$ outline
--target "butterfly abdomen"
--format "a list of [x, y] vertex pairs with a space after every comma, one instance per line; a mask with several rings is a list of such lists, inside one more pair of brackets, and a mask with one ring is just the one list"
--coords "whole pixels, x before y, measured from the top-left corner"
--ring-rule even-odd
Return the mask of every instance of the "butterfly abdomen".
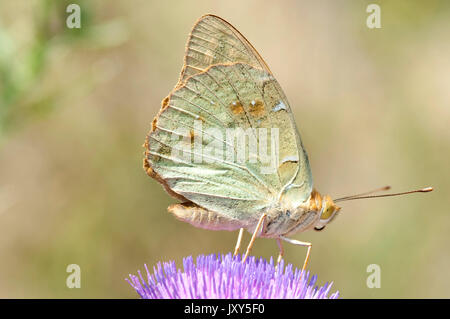
[[174, 204], [168, 207], [168, 211], [174, 215], [178, 219], [184, 222], [187, 222], [196, 227], [213, 230], [226, 230], [231, 231], [236, 230], [243, 227], [242, 223], [239, 221], [218, 213], [205, 209], [190, 202], [179, 204]]

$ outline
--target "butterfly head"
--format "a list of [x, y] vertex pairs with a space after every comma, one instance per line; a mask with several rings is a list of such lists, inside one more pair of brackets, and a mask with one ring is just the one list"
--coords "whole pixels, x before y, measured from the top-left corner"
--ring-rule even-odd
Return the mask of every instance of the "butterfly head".
[[326, 225], [332, 221], [338, 214], [341, 208], [335, 204], [329, 195], [321, 196], [318, 192], [314, 190], [311, 195], [310, 203], [310, 209], [318, 211], [320, 215], [320, 217], [314, 226], [315, 231], [320, 231], [324, 229]]

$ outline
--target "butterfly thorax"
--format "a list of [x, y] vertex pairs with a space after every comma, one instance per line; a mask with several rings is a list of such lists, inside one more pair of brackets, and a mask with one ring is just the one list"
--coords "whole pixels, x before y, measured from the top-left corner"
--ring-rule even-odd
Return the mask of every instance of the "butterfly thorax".
[[314, 189], [311, 193], [310, 197], [303, 203], [296, 208], [280, 208], [286, 205], [268, 211], [265, 226], [260, 237], [277, 237], [281, 235], [288, 235], [308, 230], [313, 228], [320, 229], [322, 228], [333, 219], [340, 208], [336, 206], [328, 195], [323, 196]]

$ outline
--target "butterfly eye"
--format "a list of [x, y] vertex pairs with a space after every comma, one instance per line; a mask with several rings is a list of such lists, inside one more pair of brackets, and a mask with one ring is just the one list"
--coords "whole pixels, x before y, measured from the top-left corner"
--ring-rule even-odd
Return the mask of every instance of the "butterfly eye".
[[323, 226], [319, 228], [318, 227], [314, 227], [314, 230], [317, 231], [321, 231], [327, 226]]
[[334, 208], [331, 206], [327, 206], [324, 210], [320, 218], [320, 219], [325, 220], [330, 218], [330, 216], [331, 218], [334, 211]]

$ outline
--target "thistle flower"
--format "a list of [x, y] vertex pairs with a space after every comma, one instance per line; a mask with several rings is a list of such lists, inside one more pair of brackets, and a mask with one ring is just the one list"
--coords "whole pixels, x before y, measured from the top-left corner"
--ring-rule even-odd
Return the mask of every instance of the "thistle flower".
[[147, 275], [146, 281], [138, 270], [138, 276], [130, 274], [127, 280], [143, 299], [215, 299], [270, 299], [335, 299], [339, 297], [339, 292], [335, 292], [328, 297], [332, 284], [327, 283], [321, 287], [315, 286], [317, 279], [316, 274], [310, 278], [309, 272], [302, 274], [301, 270], [294, 268], [291, 263], [285, 267], [283, 261], [276, 267], [272, 258], [268, 261], [262, 258], [249, 257], [245, 263], [241, 263], [241, 256], [233, 257], [231, 253], [224, 255], [201, 255], [197, 257], [195, 264], [192, 255], [183, 259], [183, 270], [177, 269], [174, 261], [158, 263], [151, 273], [145, 264]]

